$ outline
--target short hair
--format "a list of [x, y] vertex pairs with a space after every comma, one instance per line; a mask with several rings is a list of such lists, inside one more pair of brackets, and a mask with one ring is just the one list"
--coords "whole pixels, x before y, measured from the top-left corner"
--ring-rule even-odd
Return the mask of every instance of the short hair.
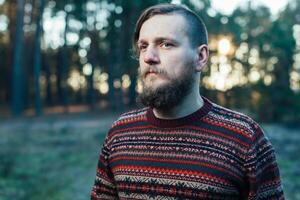
[[187, 32], [189, 36], [189, 40], [190, 44], [194, 47], [199, 46], [203, 44], [208, 44], [208, 36], [206, 27], [202, 19], [194, 12], [187, 7], [182, 5], [170, 4], [159, 4], [152, 6], [143, 11], [143, 12], [140, 16], [136, 24], [134, 33], [133, 42], [133, 50], [136, 55], [140, 54], [138, 53], [137, 43], [140, 35], [140, 30], [144, 22], [152, 17], [156, 15], [166, 15], [179, 14], [184, 17], [187, 23], [189, 31]]

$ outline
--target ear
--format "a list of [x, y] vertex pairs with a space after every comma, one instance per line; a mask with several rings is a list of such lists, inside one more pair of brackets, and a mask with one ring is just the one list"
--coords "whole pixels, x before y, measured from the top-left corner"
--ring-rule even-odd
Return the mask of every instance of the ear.
[[201, 72], [205, 66], [207, 62], [209, 57], [209, 53], [208, 46], [205, 44], [202, 45], [197, 48], [197, 57], [196, 66], [195, 70], [198, 72]]

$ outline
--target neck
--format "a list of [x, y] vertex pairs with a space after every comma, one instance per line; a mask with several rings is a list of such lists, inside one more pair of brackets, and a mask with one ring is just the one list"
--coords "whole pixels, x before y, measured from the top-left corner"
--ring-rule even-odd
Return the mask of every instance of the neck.
[[153, 112], [155, 116], [156, 117], [162, 119], [175, 119], [184, 117], [189, 115], [193, 113], [199, 109], [203, 106], [203, 100], [199, 92], [199, 87], [198, 85], [194, 87], [193, 87], [192, 91], [186, 96], [180, 104], [168, 110], [164, 110], [153, 108]]

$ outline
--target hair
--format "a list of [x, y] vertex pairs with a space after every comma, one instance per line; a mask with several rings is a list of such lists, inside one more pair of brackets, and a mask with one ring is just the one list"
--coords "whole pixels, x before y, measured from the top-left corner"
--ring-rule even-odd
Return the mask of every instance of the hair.
[[158, 4], [153, 6], [152, 6], [143, 11], [143, 12], [140, 16], [136, 24], [134, 33], [133, 42], [133, 50], [136, 55], [138, 55], [139, 54], [137, 46], [137, 42], [139, 38], [140, 32], [140, 30], [144, 22], [152, 17], [156, 15], [166, 15], [179, 14], [184, 17], [187, 23], [189, 41], [192, 46], [195, 47], [199, 46], [203, 44], [208, 44], [208, 36], [206, 27], [202, 19], [194, 12], [187, 7], [182, 5], [168, 4]]

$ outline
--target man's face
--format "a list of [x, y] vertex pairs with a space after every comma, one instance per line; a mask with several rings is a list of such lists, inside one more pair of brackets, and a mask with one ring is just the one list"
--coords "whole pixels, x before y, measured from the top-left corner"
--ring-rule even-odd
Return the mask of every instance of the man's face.
[[169, 109], [179, 104], [184, 97], [188, 94], [192, 86], [196, 72], [194, 68], [196, 60], [196, 50], [191, 45], [188, 38], [186, 20], [180, 15], [174, 14], [172, 15], [156, 15], [145, 21], [141, 28], [138, 42], [139, 56], [139, 62], [140, 66], [139, 71], [139, 78], [141, 79], [143, 87], [143, 92], [140, 96], [141, 101], [146, 105], [156, 108], [165, 109]]

